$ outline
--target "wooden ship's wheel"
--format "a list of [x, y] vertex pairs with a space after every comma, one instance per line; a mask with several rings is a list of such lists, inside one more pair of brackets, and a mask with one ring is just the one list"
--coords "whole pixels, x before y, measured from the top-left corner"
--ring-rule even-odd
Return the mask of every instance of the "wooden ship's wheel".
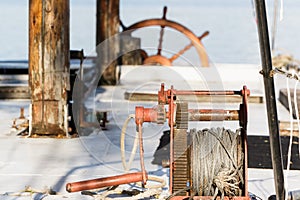
[[[157, 26], [161, 27], [158, 46], [156, 54], [148, 56], [144, 50], [142, 55], [143, 57], [143, 65], [153, 65], [172, 66], [173, 61], [183, 54], [193, 46], [194, 46], [196, 50], [200, 60], [203, 67], [208, 67], [209, 65], [208, 57], [205, 49], [201, 41], [201, 39], [209, 34], [208, 30], [201, 35], [202, 36], [197, 37], [191, 30], [181, 24], [177, 22], [166, 19], [167, 7], [164, 7], [163, 14], [162, 18], [158, 18], [148, 19], [137, 22], [133, 24], [126, 28], [121, 22], [122, 29], [123, 27], [123, 32], [127, 32], [131, 33], [136, 30], [142, 28]], [[191, 42], [191, 43], [186, 46], [181, 50], [170, 58], [165, 57], [161, 54], [162, 50], [162, 44], [164, 35], [164, 31], [165, 27], [173, 29], [180, 32], [186, 36]]]

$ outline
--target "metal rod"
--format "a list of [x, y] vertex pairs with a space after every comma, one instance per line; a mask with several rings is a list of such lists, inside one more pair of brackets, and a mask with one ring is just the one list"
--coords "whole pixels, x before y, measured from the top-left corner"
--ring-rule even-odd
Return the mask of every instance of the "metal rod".
[[71, 183], [67, 183], [66, 186], [66, 190], [69, 192], [75, 192], [79, 191], [88, 190], [106, 187], [119, 185], [124, 184], [133, 183], [138, 182], [143, 180], [143, 173], [141, 172], [137, 172], [135, 173], [130, 173], [116, 176], [101, 178], [83, 181]]
[[174, 90], [174, 95], [241, 95], [241, 91], [200, 91], [184, 90]]
[[173, 193], [173, 179], [174, 161], [174, 120], [173, 122], [175, 111], [174, 106], [175, 108], [174, 99], [174, 90], [172, 85], [171, 87], [171, 97], [169, 105], [169, 117], [170, 135], [170, 162], [169, 179], [169, 189], [170, 193]]
[[143, 188], [146, 184], [147, 178], [147, 176], [144, 163], [144, 150], [143, 145], [142, 128], [142, 124], [138, 124], [138, 134], [139, 140], [140, 156], [140, 162], [142, 174], [142, 182]]
[[243, 143], [244, 155], [244, 177], [245, 181], [244, 186], [244, 192], [242, 195], [249, 197], [248, 188], [248, 146], [247, 133], [248, 115], [248, 96], [250, 96], [250, 92], [247, 88], [246, 86], [243, 86], [242, 92], [242, 96], [243, 100], [242, 99], [242, 104], [240, 104], [239, 117], [240, 126], [242, 127], [241, 132], [242, 139]]
[[238, 110], [231, 110], [213, 109], [189, 109], [188, 114], [188, 120], [191, 121], [215, 121], [234, 120], [239, 120], [239, 114]]
[[275, 92], [274, 84], [274, 80], [270, 73], [272, 69], [272, 64], [270, 48], [269, 40], [267, 19], [266, 15], [265, 0], [255, 0], [255, 4], [257, 16], [257, 21], [260, 49], [262, 66], [262, 70], [264, 78], [265, 93], [268, 118], [269, 132], [271, 152], [272, 162], [274, 177], [277, 200], [285, 199], [283, 167], [281, 145], [280, 140], [278, 120]]

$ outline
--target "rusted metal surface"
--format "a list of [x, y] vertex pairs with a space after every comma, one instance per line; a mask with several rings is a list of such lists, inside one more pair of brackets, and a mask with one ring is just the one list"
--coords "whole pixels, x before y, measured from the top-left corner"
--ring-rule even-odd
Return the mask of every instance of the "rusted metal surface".
[[250, 96], [250, 90], [248, 90], [246, 86], [243, 86], [243, 89], [241, 90], [242, 100], [242, 104], [240, 104], [240, 108], [239, 121], [241, 127], [242, 127], [241, 131], [241, 135], [243, 143], [242, 148], [243, 146], [244, 152], [244, 164], [243, 162], [244, 170], [244, 191], [243, 195], [246, 196], [248, 195], [248, 150], [247, 133], [248, 115], [248, 96]]
[[[69, 192], [75, 192], [79, 191], [88, 190], [106, 187], [119, 185], [124, 184], [139, 182], [143, 180], [143, 173], [141, 172], [138, 172], [134, 173], [130, 173], [116, 176], [101, 178], [90, 180], [83, 181], [71, 183], [66, 184], [66, 190]], [[146, 179], [148, 179], [147, 175], [146, 174]]]
[[[170, 169], [169, 176], [169, 183], [170, 181], [169, 189], [171, 193], [184, 188], [188, 183], [192, 185], [191, 180], [187, 180], [187, 176], [188, 167], [184, 167], [184, 163], [189, 166], [187, 159], [184, 162], [176, 161], [177, 158], [181, 158], [185, 151], [181, 148], [182, 143], [185, 148], [184, 143], [182, 139], [176, 140], [177, 130], [175, 127], [178, 120], [182, 120], [187, 123], [189, 121], [204, 121], [235, 120], [239, 120], [240, 127], [242, 128], [241, 134], [242, 142], [241, 148], [243, 148], [244, 158], [243, 162], [244, 171], [243, 169], [244, 184], [242, 197], [234, 197], [230, 199], [250, 199], [248, 196], [248, 173], [247, 142], [248, 102], [248, 97], [250, 92], [245, 85], [242, 90], [238, 91], [199, 91], [175, 90], [172, 85], [170, 89], [165, 91], [164, 84], [161, 84], [161, 88], [158, 93], [158, 105], [168, 105], [168, 109], [165, 114], [170, 128], [170, 156], [169, 165]], [[239, 110], [206, 109], [192, 109], [188, 110], [188, 106], [186, 106], [186, 111], [179, 117], [175, 116], [183, 110], [180, 107], [181, 104], [177, 102], [177, 95], [211, 95], [215, 96], [222, 95], [239, 95], [242, 102], [240, 105]], [[150, 108], [136, 107], [136, 121], [137, 125], [146, 122], [155, 122], [155, 116], [157, 116], [157, 110]], [[193, 199], [211, 199], [211, 197], [196, 197]], [[182, 129], [179, 133], [184, 133], [186, 140], [186, 129]], [[177, 187], [174, 187], [174, 183], [181, 186], [181, 188]], [[182, 199], [185, 197], [180, 197], [177, 199]], [[183, 114], [187, 111], [187, 115]], [[181, 165], [178, 167], [178, 162]], [[186, 119], [183, 119], [185, 115]], [[182, 151], [179, 154], [178, 151]], [[229, 199], [227, 196], [225, 199]], [[187, 150], [186, 146], [185, 150]]]
[[[187, 155], [187, 129], [176, 129], [178, 128], [174, 129], [174, 150], [173, 155], [174, 153], [173, 174], [173, 178], [172, 185], [173, 191], [177, 191], [181, 190], [189, 185], [188, 173], [189, 165]], [[179, 195], [187, 195], [187, 191], [183, 191], [178, 194]]]
[[145, 122], [157, 122], [158, 114], [158, 110], [154, 108], [145, 108], [140, 106], [135, 108], [135, 121], [137, 126], [139, 139], [140, 160], [140, 163], [143, 176], [142, 180], [142, 184], [145, 185], [146, 183], [146, 172], [144, 162], [144, 154], [143, 143], [142, 124]]
[[196, 91], [182, 90], [175, 90], [173, 91], [175, 95], [213, 95], [211, 96], [218, 95], [239, 95], [241, 94], [240, 91], [198, 91], [194, 90]]
[[65, 105], [67, 100], [67, 91], [70, 89], [69, 80], [69, 0], [59, 2], [52, 0], [45, 1], [39, 0], [30, 0], [29, 3], [29, 83], [31, 91], [32, 114], [31, 127], [31, 134], [45, 135], [48, 134], [54, 135], [63, 134], [65, 135], [67, 131], [65, 122], [66, 122], [65, 118], [67, 110]]
[[188, 129], [188, 125], [189, 117], [188, 102], [176, 102], [176, 119], [175, 117], [176, 127], [178, 129]]
[[[202, 65], [202, 66], [207, 67], [209, 66], [209, 60], [205, 49], [201, 41], [193, 32], [186, 27], [178, 23], [177, 22], [162, 18], [155, 18], [153, 19], [143, 20], [136, 23], [126, 28], [124, 31], [133, 31], [141, 28], [153, 26], [168, 27], [176, 30], [180, 32], [190, 39], [193, 46], [195, 47]], [[157, 60], [163, 56], [159, 57], [156, 57]], [[160, 55], [160, 51], [159, 50], [157, 56], [158, 55]], [[159, 49], [161, 48], [161, 45], [159, 45]], [[165, 59], [164, 62], [166, 62]]]
[[239, 114], [238, 110], [228, 110], [214, 109], [216, 110], [208, 109], [190, 109], [189, 111], [188, 120], [191, 121], [215, 121], [234, 120], [239, 120]]
[[147, 178], [147, 174], [145, 168], [144, 160], [144, 156], [143, 139], [142, 128], [142, 124], [139, 124], [138, 127], [138, 132], [139, 142], [140, 158], [140, 162], [142, 174], [142, 184], [143, 186], [146, 185]]
[[[181, 101], [194, 102], [206, 102], [221, 103], [225, 102], [230, 103], [239, 103], [241, 99], [240, 100], [240, 95], [218, 95], [220, 96], [214, 95], [215, 96], [209, 95], [176, 95], [177, 99]], [[124, 93], [124, 97], [126, 100], [133, 101], [150, 101], [157, 102], [158, 96], [158, 95], [154, 93], [142, 92], [131, 91], [127, 91]], [[263, 96], [259, 95], [252, 95], [248, 97], [248, 102], [251, 103], [257, 103], [259, 104], [263, 103]]]
[[169, 179], [169, 190], [171, 193], [172, 194], [174, 190], [173, 187], [174, 169], [174, 125], [175, 123], [173, 119], [174, 119], [176, 105], [174, 101], [174, 95], [172, 91], [173, 91], [173, 86], [171, 86], [170, 100], [168, 101], [169, 107], [169, 115], [168, 113], [169, 119], [168, 119], [170, 130], [170, 162]]
[[135, 110], [135, 120], [136, 124], [142, 124], [145, 122], [152, 122], [160, 124], [162, 124], [165, 122], [166, 114], [163, 106], [159, 105], [153, 108], [145, 108], [141, 106], [137, 106]]

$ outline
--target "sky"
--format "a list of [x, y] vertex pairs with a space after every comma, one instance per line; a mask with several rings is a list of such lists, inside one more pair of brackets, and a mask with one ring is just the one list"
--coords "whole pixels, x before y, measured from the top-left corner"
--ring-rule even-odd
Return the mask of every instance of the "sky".
[[[202, 1], [194, 0], [124, 0], [120, 2], [120, 16], [125, 25], [129, 25], [137, 21], [145, 19], [161, 17], [162, 13], [162, 9], [165, 4], [169, 7], [167, 17], [184, 25], [185, 25], [198, 35], [209, 29], [210, 34], [204, 41], [207, 48], [211, 53], [211, 58], [217, 62], [233, 62], [238, 59], [241, 62], [251, 62], [258, 59], [258, 43], [256, 26], [253, 11], [252, 0], [200, 0]], [[28, 4], [29, 0], [9, 0], [11, 1], [0, 0], [0, 29], [1, 35], [0, 44], [2, 48], [0, 50], [0, 60], [13, 59], [27, 59], [28, 55]], [[70, 13], [71, 17], [70, 30], [70, 39], [71, 49], [84, 49], [87, 54], [95, 49], [95, 33], [96, 23], [95, 19], [96, 11], [96, 0], [70, 0]], [[298, 25], [300, 17], [299, 11], [300, 7], [300, 1], [290, 0], [283, 0], [284, 20], [278, 24], [277, 43], [279, 48], [286, 49], [300, 57], [300, 51], [298, 47], [300, 42]], [[273, 0], [268, 0], [267, 5], [269, 6], [268, 15], [271, 23], [273, 10], [272, 11]], [[155, 35], [152, 40], [157, 40]], [[228, 46], [232, 47], [228, 52]]]

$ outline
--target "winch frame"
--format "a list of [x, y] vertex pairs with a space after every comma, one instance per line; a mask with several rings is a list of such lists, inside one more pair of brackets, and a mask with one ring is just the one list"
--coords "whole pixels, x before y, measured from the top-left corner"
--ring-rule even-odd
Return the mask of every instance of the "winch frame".
[[[184, 138], [180, 137], [187, 132], [188, 121], [214, 121], [235, 120], [239, 120], [239, 125], [241, 128], [241, 133], [242, 145], [244, 156], [243, 164], [244, 168], [244, 185], [243, 192], [241, 197], [235, 197], [232, 199], [251, 199], [248, 195], [248, 180], [247, 161], [248, 163], [247, 154], [247, 125], [248, 119], [247, 115], [248, 111], [248, 101], [247, 99], [250, 94], [250, 92], [245, 85], [240, 91], [225, 91], [181, 90], [177, 90], [171, 85], [171, 89], [165, 90], [164, 84], [161, 84], [160, 90], [158, 93], [158, 105], [153, 108], [146, 108], [138, 106], [137, 105], [135, 114], [137, 127], [141, 130], [142, 124], [145, 122], [152, 122], [162, 124], [167, 120], [170, 128], [170, 156], [169, 165], [170, 169], [169, 176], [169, 190], [172, 195], [175, 192], [174, 187], [174, 175], [176, 175], [176, 170], [183, 166], [176, 166], [176, 162], [174, 156], [176, 154], [176, 150], [174, 146], [174, 135], [178, 132], [180, 136], [176, 138]], [[186, 124], [181, 124], [179, 128], [176, 124], [177, 98], [181, 95], [193, 95], [197, 96], [200, 95], [217, 96], [238, 95], [242, 97], [242, 102], [238, 110], [204, 109], [191, 109], [182, 116]], [[146, 176], [145, 168], [143, 165], [143, 158], [141, 155], [141, 165], [142, 173]], [[172, 199], [183, 199], [189, 196], [187, 192], [186, 195], [173, 197]], [[211, 199], [211, 197], [197, 196], [193, 199]], [[142, 144], [140, 147], [140, 153], [143, 153]], [[168, 111], [165, 110], [165, 105], [168, 105]], [[179, 179], [183, 180], [182, 174], [180, 174]], [[142, 140], [142, 134], [140, 134], [140, 140]], [[179, 154], [184, 150], [180, 149]], [[178, 159], [186, 159], [184, 157]], [[146, 180], [142, 181], [146, 183]]]

